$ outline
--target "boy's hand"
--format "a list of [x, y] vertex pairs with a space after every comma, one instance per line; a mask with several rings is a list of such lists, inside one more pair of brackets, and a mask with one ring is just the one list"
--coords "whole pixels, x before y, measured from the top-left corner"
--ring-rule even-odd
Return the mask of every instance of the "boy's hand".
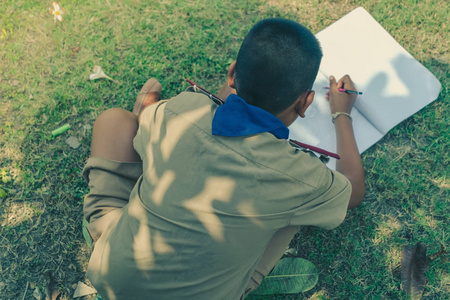
[[[348, 178], [352, 186], [352, 192], [349, 204], [349, 208], [353, 208], [359, 206], [364, 199], [365, 191], [365, 180], [363, 167], [359, 152], [355, 140], [351, 118], [340, 117], [334, 122], [336, 131], [337, 148], [337, 152], [342, 158], [336, 162], [336, 170]], [[350, 77], [346, 75], [336, 83], [334, 76], [330, 76], [330, 88], [326, 98], [330, 103], [331, 113], [342, 112], [350, 114], [357, 95], [351, 93], [339, 92], [338, 88], [352, 90], [356, 89]]]
[[330, 105], [331, 113], [341, 112], [350, 113], [351, 111], [357, 96], [356, 94], [351, 94], [343, 92], [339, 92], [338, 89], [342, 89], [355, 90], [354, 84], [349, 75], [346, 75], [340, 79], [337, 84], [334, 76], [330, 76], [330, 87], [329, 91], [326, 97], [328, 101], [329, 99]]

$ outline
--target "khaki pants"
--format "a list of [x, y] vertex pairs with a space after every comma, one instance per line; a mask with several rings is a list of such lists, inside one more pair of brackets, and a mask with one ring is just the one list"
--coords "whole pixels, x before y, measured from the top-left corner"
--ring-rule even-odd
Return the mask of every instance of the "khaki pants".
[[[94, 246], [104, 229], [108, 227], [109, 223], [120, 217], [120, 211], [128, 202], [129, 196], [136, 182], [142, 174], [142, 163], [138, 162], [118, 162], [95, 157], [90, 157], [83, 171], [83, 175], [89, 184], [90, 193], [85, 196], [83, 210], [85, 219], [90, 223], [87, 227], [93, 241]], [[264, 253], [248, 284], [242, 299], [259, 286], [263, 278], [268, 275], [272, 269], [282, 256], [294, 236], [299, 229], [299, 226], [290, 226], [282, 229], [275, 233]]]

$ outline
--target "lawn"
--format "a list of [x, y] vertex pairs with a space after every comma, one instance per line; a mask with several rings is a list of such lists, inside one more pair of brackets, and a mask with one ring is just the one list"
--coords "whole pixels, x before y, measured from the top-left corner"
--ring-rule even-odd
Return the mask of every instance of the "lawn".
[[[89, 253], [81, 232], [83, 196], [89, 189], [80, 174], [90, 151], [91, 126], [100, 112], [112, 107], [132, 108], [136, 95], [149, 77], [157, 77], [163, 85], [162, 98], [170, 98], [187, 87], [186, 77], [212, 91], [217, 91], [225, 79], [227, 67], [235, 58], [244, 35], [255, 22], [266, 17], [284, 17], [298, 21], [316, 33], [358, 6], [362, 6], [408, 51], [434, 74], [443, 86], [438, 99], [396, 127], [362, 155], [366, 174], [367, 191], [365, 201], [361, 207], [350, 212], [342, 226], [330, 231], [313, 228], [303, 228], [293, 243], [303, 257], [313, 262], [320, 271], [319, 283], [314, 289], [304, 294], [272, 297], [276, 299], [409, 299], [402, 290], [399, 272], [402, 246], [424, 242], [428, 248], [429, 267], [423, 299], [450, 299], [449, 229], [450, 199], [449, 151], [450, 147], [449, 66], [449, 7], [446, 1], [430, 0], [319, 1], [307, 0], [192, 1], [94, 0], [62, 0], [58, 2], [65, 11], [62, 22], [54, 23], [49, 1], [2, 0], [0, 6], [0, 299], [35, 299], [32, 293], [44, 293], [50, 283], [49, 270], [53, 275], [52, 285], [61, 292], [60, 299], [71, 299], [78, 280], [90, 284], [85, 275]], [[99, 65], [114, 81], [103, 79], [91, 81], [89, 75], [95, 65]], [[71, 129], [53, 139], [51, 131], [68, 123]], [[75, 150], [65, 142], [71, 136], [81, 143]]]

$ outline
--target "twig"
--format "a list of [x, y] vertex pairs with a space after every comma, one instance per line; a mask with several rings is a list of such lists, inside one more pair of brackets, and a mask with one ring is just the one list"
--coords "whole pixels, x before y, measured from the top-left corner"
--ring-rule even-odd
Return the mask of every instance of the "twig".
[[29, 284], [28, 280], [27, 283], [24, 295], [23, 294], [22, 300], [24, 300], [28, 289]]

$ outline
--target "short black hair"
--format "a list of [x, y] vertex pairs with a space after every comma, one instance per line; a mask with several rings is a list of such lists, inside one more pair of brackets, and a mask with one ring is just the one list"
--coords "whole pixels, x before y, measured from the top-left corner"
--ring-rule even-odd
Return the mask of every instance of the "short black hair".
[[235, 85], [238, 95], [248, 103], [259, 107], [275, 115], [285, 110], [297, 100], [300, 95], [311, 89], [317, 75], [322, 55], [320, 44], [313, 34], [305, 27], [296, 22], [284, 19], [272, 18], [263, 20], [254, 25], [244, 39], [237, 57], [235, 71]]

